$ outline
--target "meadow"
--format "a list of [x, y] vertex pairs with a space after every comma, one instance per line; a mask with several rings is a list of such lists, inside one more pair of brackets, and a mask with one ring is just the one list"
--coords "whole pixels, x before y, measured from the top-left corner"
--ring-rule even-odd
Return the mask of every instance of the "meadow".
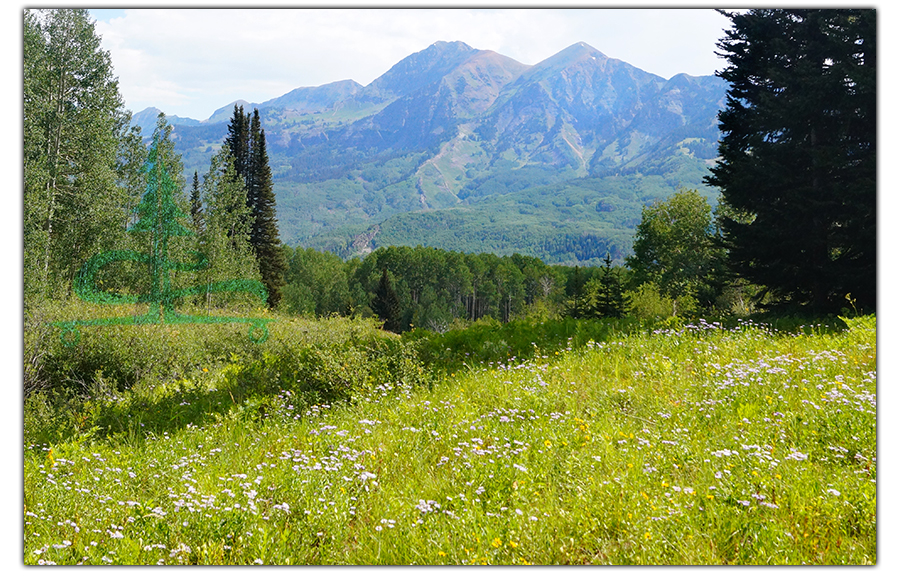
[[[387, 335], [365, 320], [277, 320], [266, 344], [242, 343], [243, 330], [232, 328], [109, 328], [85, 330], [78, 348], [50, 347], [41, 372], [83, 377], [69, 381], [81, 391], [64, 402], [40, 390], [26, 400], [24, 443], [24, 564], [250, 564], [281, 565], [359, 564], [842, 565], [876, 564], [876, 318], [845, 319], [838, 327], [812, 324], [781, 331], [757, 322], [682, 322], [599, 331], [597, 340], [560, 336], [535, 341], [528, 353], [491, 346], [494, 357], [467, 352], [461, 340], [444, 360], [435, 353], [439, 339], [406, 340]], [[84, 361], [90, 351], [122, 351], [116, 376]], [[164, 372], [151, 372], [145, 358], [166, 345]], [[219, 332], [198, 353], [200, 332]]]

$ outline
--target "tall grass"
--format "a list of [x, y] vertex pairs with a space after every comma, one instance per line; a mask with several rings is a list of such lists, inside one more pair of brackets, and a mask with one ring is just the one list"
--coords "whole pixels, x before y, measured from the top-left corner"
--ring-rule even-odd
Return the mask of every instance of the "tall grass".
[[120, 408], [115, 436], [101, 430], [40, 440], [25, 431], [25, 564], [874, 564], [876, 560], [875, 319], [851, 320], [849, 330], [781, 333], [748, 323], [729, 329], [710, 323], [609, 335], [605, 341], [540, 350], [532, 357], [452, 369], [429, 385], [413, 370], [391, 370], [391, 380], [364, 379], [344, 397], [320, 404], [302, 399], [302, 390], [275, 376], [290, 366], [245, 373], [274, 377], [278, 390], [196, 408], [220, 391], [235, 392], [235, 367], [224, 363], [196, 384], [159, 384], [155, 394], [167, 415], [193, 406], [192, 422], [148, 423], [149, 417], [108, 398], [102, 411]]

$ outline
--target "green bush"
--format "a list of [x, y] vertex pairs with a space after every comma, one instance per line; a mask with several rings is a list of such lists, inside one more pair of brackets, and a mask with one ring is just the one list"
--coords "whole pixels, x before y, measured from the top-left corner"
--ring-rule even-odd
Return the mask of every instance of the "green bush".
[[249, 340], [247, 324], [130, 325], [86, 327], [75, 346], [63, 345], [57, 328], [48, 325], [48, 320], [100, 317], [91, 309], [78, 304], [30, 314], [25, 327], [26, 439], [37, 444], [90, 433], [108, 436], [135, 435], [127, 429], [137, 423], [147, 430], [164, 431], [210, 420], [256, 398], [291, 392], [298, 406], [344, 401], [373, 390], [381, 384], [401, 382], [413, 388], [428, 380], [413, 347], [394, 335], [379, 330], [371, 320], [331, 318], [314, 321], [273, 316], [256, 310], [252, 316], [270, 318], [268, 339], [259, 344]]

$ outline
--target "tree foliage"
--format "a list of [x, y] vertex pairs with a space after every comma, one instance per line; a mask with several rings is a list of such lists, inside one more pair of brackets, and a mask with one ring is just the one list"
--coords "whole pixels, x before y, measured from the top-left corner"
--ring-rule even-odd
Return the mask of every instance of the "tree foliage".
[[287, 266], [279, 235], [278, 225], [276, 217], [276, 203], [266, 147], [265, 132], [261, 125], [258, 109], [254, 109], [250, 127], [250, 144], [247, 185], [247, 200], [251, 215], [250, 242], [254, 249], [259, 266], [261, 278], [267, 288], [269, 296], [268, 305], [274, 308], [281, 299], [281, 290], [285, 283], [284, 276]]
[[225, 144], [231, 153], [230, 161], [235, 175], [245, 186], [245, 201], [249, 209], [248, 218], [250, 230], [250, 242], [259, 265], [260, 274], [269, 294], [268, 304], [273, 307], [280, 301], [287, 263], [281, 244], [276, 216], [276, 204], [265, 139], [265, 132], [262, 128], [258, 108], [252, 114], [244, 113], [243, 106], [235, 105], [233, 115], [229, 123]]
[[722, 266], [725, 255], [717, 243], [711, 207], [704, 197], [695, 191], [682, 189], [664, 202], [657, 202], [645, 207], [635, 233], [633, 249], [634, 254], [625, 260], [632, 272], [632, 287], [638, 287], [646, 283], [651, 283], [662, 290], [667, 296], [675, 299], [688, 295], [695, 297], [709, 306], [713, 303], [723, 276]]
[[[249, 209], [246, 203], [246, 193], [243, 182], [236, 174], [229, 149], [226, 144], [211, 160], [210, 166], [201, 186], [201, 191], [205, 206], [204, 228], [200, 235], [199, 251], [207, 256], [211, 267], [199, 273], [198, 283], [212, 283], [234, 279], [259, 279], [258, 267], [249, 241], [250, 233]], [[206, 295], [207, 305], [218, 305], [222, 299], [212, 295]]]
[[400, 302], [389, 275], [387, 269], [384, 269], [375, 293], [375, 297], [372, 304], [372, 309], [384, 322], [384, 329], [388, 331], [399, 333], [403, 328], [402, 326]]
[[100, 39], [86, 10], [74, 9], [24, 11], [23, 75], [24, 185], [24, 277], [26, 305], [35, 300], [67, 294], [78, 268], [92, 254], [112, 247], [123, 238], [130, 211], [141, 191], [140, 162], [134, 162], [135, 141], [113, 71], [109, 54], [100, 48]]
[[858, 9], [789, 10], [759, 9], [741, 13], [726, 13], [732, 25], [718, 45], [728, 64], [718, 75], [730, 83], [725, 110], [720, 112], [720, 159], [706, 182], [721, 189], [724, 206], [722, 226], [732, 268], [747, 280], [764, 286], [772, 297], [822, 311], [837, 310], [849, 293], [866, 309], [875, 306], [876, 242], [875, 230], [876, 106], [876, 10]]

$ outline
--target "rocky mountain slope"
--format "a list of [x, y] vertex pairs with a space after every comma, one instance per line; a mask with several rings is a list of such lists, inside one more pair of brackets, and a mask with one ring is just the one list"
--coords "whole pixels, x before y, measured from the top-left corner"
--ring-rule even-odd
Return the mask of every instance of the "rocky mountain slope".
[[[702, 187], [702, 177], [715, 158], [718, 133], [716, 114], [724, 100], [726, 84], [716, 77], [677, 75], [668, 80], [607, 56], [580, 42], [533, 66], [458, 42], [439, 42], [404, 59], [366, 87], [348, 79], [316, 87], [303, 87], [261, 104], [242, 103], [246, 111], [259, 107], [267, 137], [283, 241], [330, 250], [347, 257], [387, 244], [422, 244], [457, 250], [531, 254], [552, 262], [595, 262], [609, 251], [618, 259], [630, 251], [630, 238], [643, 204], [669, 195], [680, 186], [699, 188], [712, 199], [714, 193]], [[189, 173], [205, 173], [210, 156], [223, 140], [234, 103], [220, 109], [204, 122], [172, 117], [177, 145]], [[135, 121], [156, 116], [145, 111], [135, 116]]]

